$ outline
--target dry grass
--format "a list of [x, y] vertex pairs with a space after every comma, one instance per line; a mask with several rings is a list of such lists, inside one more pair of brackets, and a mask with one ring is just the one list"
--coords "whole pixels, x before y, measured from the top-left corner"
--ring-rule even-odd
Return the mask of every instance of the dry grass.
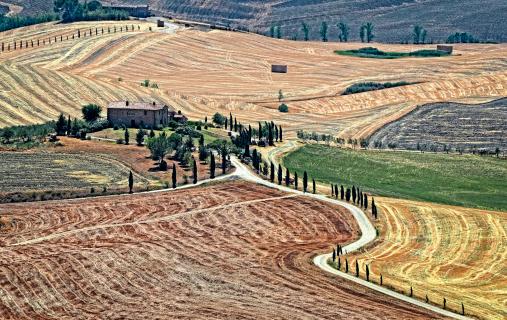
[[168, 319], [222, 319], [226, 318], [259, 319], [324, 319], [349, 318], [422, 319], [436, 316], [428, 312], [328, 275], [311, 264], [311, 256], [329, 249], [330, 244], [347, 242], [357, 237], [357, 226], [348, 213], [340, 208], [314, 200], [243, 182], [232, 182], [182, 191], [36, 204], [0, 205], [0, 215], [11, 222], [11, 227], [2, 230], [0, 258], [3, 262], [0, 286], [2, 290], [0, 316], [5, 319], [73, 319], [77, 318]]
[[[418, 104], [450, 100], [468, 101], [485, 100], [507, 95], [507, 78], [504, 56], [506, 45], [456, 45], [455, 56], [442, 58], [412, 58], [384, 61], [337, 56], [333, 50], [357, 48], [362, 44], [345, 44], [289, 41], [272, 39], [255, 35], [217, 31], [203, 32], [192, 30], [181, 30], [175, 34], [148, 32], [108, 35], [61, 43], [41, 48], [0, 55], [2, 78], [0, 125], [40, 122], [55, 117], [62, 111], [78, 117], [80, 105], [90, 102], [106, 105], [110, 100], [160, 100], [174, 105], [185, 113], [196, 118], [210, 117], [215, 111], [232, 112], [245, 123], [272, 118], [287, 128], [286, 133], [289, 138], [297, 129], [314, 130], [345, 136], [366, 136], [385, 123], [394, 120]], [[354, 83], [364, 81], [401, 81], [423, 82], [423, 83], [378, 91], [345, 96], [340, 95], [345, 88]], [[277, 111], [279, 89], [283, 90], [291, 113], [283, 115]], [[270, 63], [288, 63], [290, 74], [270, 74]], [[415, 48], [411, 45], [377, 45], [382, 50], [407, 51]], [[75, 28], [75, 25], [57, 26], [48, 24], [42, 32], [50, 34], [63, 32], [60, 28]], [[16, 32], [15, 37], [28, 37], [41, 32], [29, 27]], [[138, 84], [145, 79], [157, 82], [159, 89], [143, 88]], [[13, 39], [12, 32], [4, 38]], [[84, 28], [91, 24], [79, 23]]]
[[383, 275], [384, 283], [406, 293], [413, 287], [415, 296], [424, 300], [427, 293], [431, 302], [441, 305], [445, 296], [449, 308], [461, 312], [461, 303], [465, 304], [465, 312], [483, 319], [505, 319], [507, 315], [505, 307], [507, 280], [507, 217], [504, 213], [396, 199], [376, 198], [380, 211], [379, 220], [376, 224], [380, 232], [380, 238], [374, 246], [364, 252], [349, 256], [349, 262], [358, 258], [363, 272], [365, 264], [369, 264], [372, 278], [378, 281], [379, 275]]

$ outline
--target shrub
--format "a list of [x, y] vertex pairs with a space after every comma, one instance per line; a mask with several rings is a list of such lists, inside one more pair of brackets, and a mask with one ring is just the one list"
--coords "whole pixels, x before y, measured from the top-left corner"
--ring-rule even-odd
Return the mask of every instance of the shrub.
[[288, 111], [288, 106], [285, 104], [281, 104], [278, 108], [279, 111], [283, 113], [287, 113]]
[[221, 126], [225, 124], [225, 119], [227, 118], [218, 112], [214, 114], [213, 119], [212, 119], [214, 123]]

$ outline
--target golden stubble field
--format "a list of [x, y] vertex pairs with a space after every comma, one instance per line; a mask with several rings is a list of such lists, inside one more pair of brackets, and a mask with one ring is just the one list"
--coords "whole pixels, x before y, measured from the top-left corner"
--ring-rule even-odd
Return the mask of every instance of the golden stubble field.
[[[92, 102], [105, 106], [112, 100], [159, 100], [175, 106], [191, 117], [200, 118], [218, 111], [224, 113], [233, 112], [243, 123], [272, 119], [285, 126], [289, 138], [297, 129], [312, 130], [344, 136], [365, 137], [385, 123], [395, 119], [423, 103], [448, 100], [474, 102], [487, 100], [507, 95], [507, 77], [505, 55], [507, 45], [455, 45], [455, 54], [451, 57], [426, 59], [412, 58], [392, 60], [355, 58], [335, 55], [332, 50], [358, 48], [366, 45], [358, 43], [343, 44], [339, 43], [299, 42], [267, 38], [259, 35], [217, 31], [207, 32], [180, 28], [177, 32], [148, 31], [149, 23], [139, 23], [142, 30], [128, 33], [119, 33], [62, 42], [43, 47], [0, 54], [1, 83], [0, 92], [0, 126], [24, 123], [33, 123], [55, 118], [61, 111], [79, 117], [81, 104]], [[30, 27], [0, 34], [1, 42], [44, 36], [57, 35], [79, 29], [123, 23], [101, 22], [64, 25], [47, 24], [37, 28]], [[402, 81], [421, 82], [408, 86], [346, 96], [339, 95], [348, 85], [363, 81]], [[403, 51], [435, 47], [430, 45], [420, 46], [371, 44], [383, 50]], [[291, 113], [283, 115], [277, 111], [279, 89], [283, 92]], [[289, 74], [272, 74], [269, 67], [273, 63], [289, 64]], [[145, 79], [157, 83], [158, 89], [140, 87], [140, 82]]]
[[379, 220], [375, 223], [381, 236], [374, 244], [362, 252], [348, 256], [349, 261], [359, 260], [362, 271], [368, 263], [372, 277], [377, 283], [381, 273], [385, 285], [391, 286], [408, 294], [412, 285], [416, 297], [424, 301], [426, 294], [432, 303], [442, 305], [443, 298], [447, 298], [447, 306], [461, 313], [461, 302], [465, 307], [465, 312], [481, 319], [505, 319], [507, 315], [505, 305], [507, 297], [507, 215], [503, 212], [475, 209], [406, 200], [385, 198], [375, 198], [380, 211]]

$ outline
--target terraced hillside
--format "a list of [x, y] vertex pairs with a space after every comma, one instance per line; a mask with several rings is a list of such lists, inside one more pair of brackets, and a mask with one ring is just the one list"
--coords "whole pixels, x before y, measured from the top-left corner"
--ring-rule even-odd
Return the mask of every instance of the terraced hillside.
[[[191, 117], [198, 118], [209, 117], [216, 111], [224, 113], [232, 112], [244, 123], [253, 123], [259, 120], [275, 120], [286, 128], [287, 137], [294, 136], [297, 129], [311, 130], [349, 137], [368, 136], [383, 125], [405, 114], [419, 104], [452, 100], [471, 102], [489, 100], [507, 95], [506, 45], [457, 45], [454, 56], [428, 59], [412, 58], [384, 61], [338, 56], [332, 52], [338, 48], [346, 49], [359, 48], [361, 44], [306, 43], [272, 39], [256, 35], [217, 31], [205, 32], [184, 29], [173, 32], [148, 32], [149, 23], [143, 23], [140, 31], [102, 35], [1, 54], [0, 126], [23, 123], [32, 123], [53, 119], [61, 112], [79, 117], [81, 104], [92, 102], [105, 106], [112, 100], [157, 100], [173, 105]], [[2, 39], [7, 43], [15, 40], [37, 38], [42, 34], [53, 35], [96, 27], [95, 22], [65, 25], [49, 24], [2, 33]], [[347, 86], [362, 81], [393, 82], [402, 81], [421, 82], [413, 85], [344, 96], [340, 95]], [[285, 63], [289, 65], [289, 74], [270, 74], [271, 63]], [[281, 88], [284, 94], [284, 101], [289, 107], [289, 114], [278, 113], [278, 93]], [[414, 46], [407, 45], [381, 45], [378, 49], [396, 51], [412, 51]], [[159, 89], [140, 87], [140, 81], [147, 79], [158, 84]], [[113, 22], [98, 24], [113, 26]]]
[[362, 271], [368, 263], [372, 278], [377, 281], [381, 273], [385, 285], [394, 287], [408, 294], [412, 285], [415, 296], [422, 300], [428, 295], [429, 301], [440, 305], [445, 297], [448, 307], [461, 312], [461, 303], [464, 303], [466, 313], [484, 319], [505, 319], [507, 315], [505, 304], [507, 296], [507, 269], [505, 263], [507, 259], [507, 217], [504, 212], [498, 212], [481, 210], [396, 199], [376, 198], [380, 213], [377, 227], [380, 231], [380, 240], [371, 248], [364, 252], [348, 256], [350, 262], [359, 259]]
[[323, 273], [309, 262], [315, 253], [328, 250], [331, 244], [348, 242], [357, 237], [357, 227], [351, 215], [340, 207], [248, 183], [238, 181], [181, 191], [36, 204], [0, 205], [0, 216], [13, 222], [2, 228], [0, 257], [3, 262], [0, 283], [0, 316], [5, 319], [74, 319], [78, 318], [165, 319], [183, 318], [202, 319], [242, 318], [247, 319], [335, 319], [339, 317], [354, 319], [409, 319], [440, 318], [436, 315]]
[[489, 103], [473, 105], [450, 103], [438, 103], [419, 107], [402, 118], [382, 128], [370, 137], [370, 145], [381, 142], [384, 147], [393, 142], [398, 147], [406, 149], [436, 150], [441, 151], [447, 148], [466, 150], [484, 149], [494, 153], [497, 147], [501, 151], [507, 149], [507, 103], [507, 99], [501, 99]]
[[[471, 0], [465, 2], [454, 0], [378, 0], [374, 1], [360, 0], [351, 1], [341, 0], [262, 0], [245, 1], [215, 0], [210, 1], [192, 0], [175, 1], [165, 0], [113, 0], [108, 2], [123, 4], [148, 4], [155, 13], [205, 21], [246, 27], [266, 33], [271, 25], [281, 25], [284, 37], [291, 38], [298, 33], [298, 37], [302, 39], [301, 24], [304, 21], [310, 24], [312, 38], [318, 39], [321, 21], [327, 21], [330, 26], [330, 38], [335, 41], [338, 37], [337, 23], [343, 20], [350, 24], [352, 37], [359, 40], [359, 26], [368, 20], [375, 24], [376, 39], [381, 41], [398, 42], [412, 39], [411, 32], [415, 24], [423, 25], [428, 31], [428, 40], [441, 40], [458, 31], [472, 33], [478, 38], [486, 40], [507, 41], [506, 33], [507, 25], [504, 14], [507, 10], [507, 4], [500, 0]], [[30, 14], [52, 10], [52, 0], [8, 0], [24, 7], [24, 14]]]

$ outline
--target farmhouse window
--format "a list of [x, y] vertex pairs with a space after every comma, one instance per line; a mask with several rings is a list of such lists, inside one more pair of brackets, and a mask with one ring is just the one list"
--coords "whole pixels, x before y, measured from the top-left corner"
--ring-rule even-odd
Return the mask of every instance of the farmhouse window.
[[147, 115], [147, 111], [145, 109], [144, 113], [145, 117]]

